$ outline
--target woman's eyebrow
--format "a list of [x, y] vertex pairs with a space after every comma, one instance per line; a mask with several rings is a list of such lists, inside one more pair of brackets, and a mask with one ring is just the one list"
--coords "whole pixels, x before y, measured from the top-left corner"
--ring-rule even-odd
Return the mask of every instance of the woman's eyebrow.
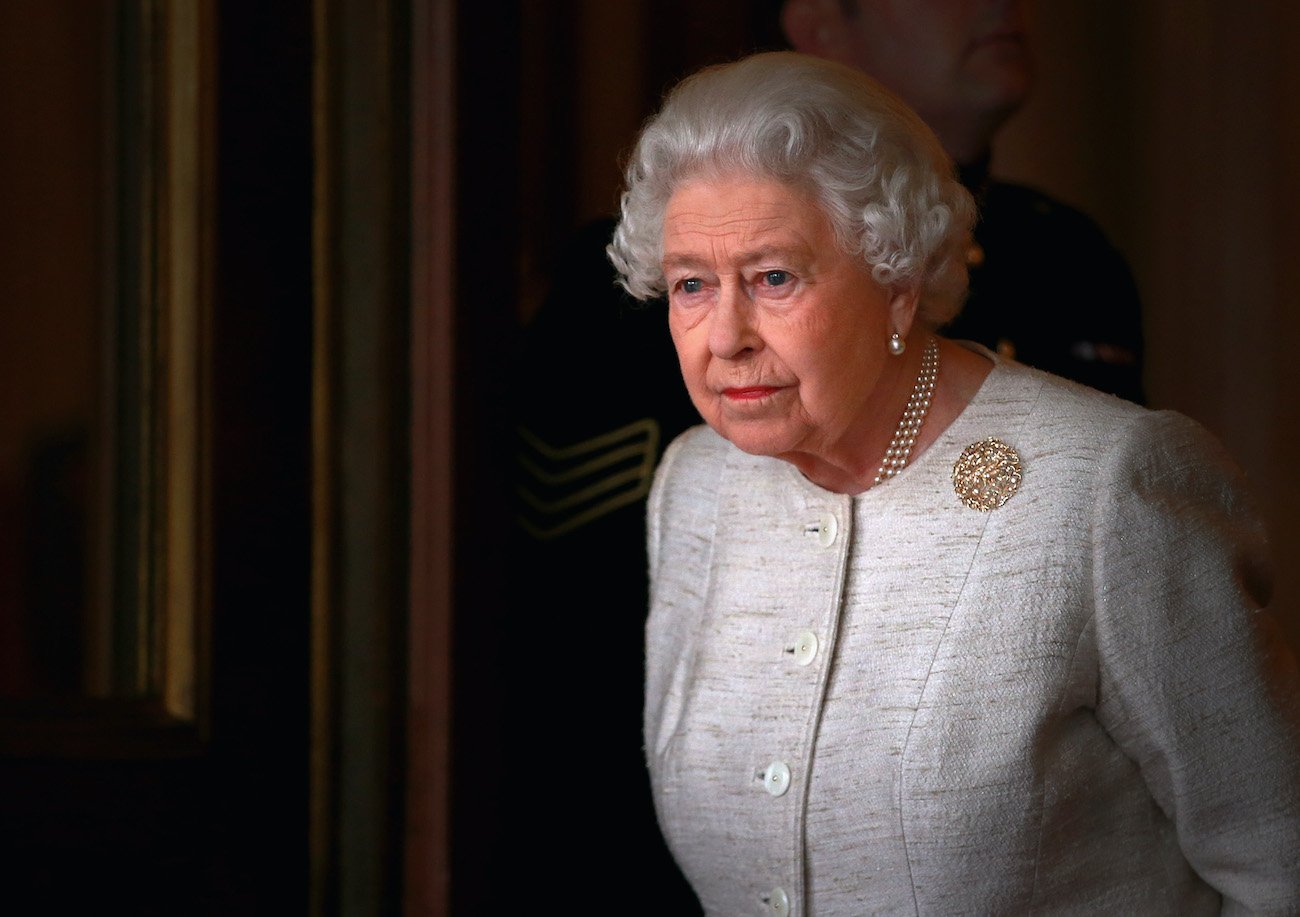
[[806, 246], [791, 244], [774, 244], [762, 246], [750, 252], [742, 253], [739, 260], [744, 264], [752, 264], [762, 262], [776, 262], [787, 263], [805, 258], [809, 252]]
[[705, 266], [705, 259], [689, 253], [667, 252], [663, 255], [662, 263], [665, 268], [672, 267], [696, 267]]
[[[735, 258], [736, 263], [747, 266], [764, 262], [772, 262], [787, 263], [805, 260], [809, 254], [807, 247], [797, 244], [771, 244], [761, 246], [749, 251], [742, 251]], [[713, 269], [711, 261], [696, 255], [684, 252], [668, 252], [663, 255], [662, 264], [664, 269], [674, 268], [693, 269]]]

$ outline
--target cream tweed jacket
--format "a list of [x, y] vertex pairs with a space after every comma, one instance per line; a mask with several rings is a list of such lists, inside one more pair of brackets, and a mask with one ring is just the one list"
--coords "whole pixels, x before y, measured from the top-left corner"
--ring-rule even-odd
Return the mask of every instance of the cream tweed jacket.
[[[652, 609], [647, 627], [646, 750], [659, 822], [674, 855], [710, 914], [1104, 914], [1300, 913], [1300, 735], [1296, 667], [1265, 610], [1271, 580], [1264, 535], [1232, 464], [1207, 433], [1181, 415], [1146, 410], [1013, 363], [999, 362], [963, 414], [900, 476], [855, 498], [823, 491], [782, 461], [746, 455], [703, 426], [674, 441], [660, 467], [648, 509]], [[1005, 505], [988, 513], [969, 509], [955, 495], [950, 469], [966, 445], [992, 435], [1015, 448], [1023, 464], [1023, 484]]]

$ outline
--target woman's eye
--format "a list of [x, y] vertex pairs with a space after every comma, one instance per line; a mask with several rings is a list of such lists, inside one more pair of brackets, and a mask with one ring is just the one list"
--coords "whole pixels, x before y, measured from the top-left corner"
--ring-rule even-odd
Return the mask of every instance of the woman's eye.
[[701, 291], [703, 287], [702, 281], [697, 278], [689, 278], [681, 281], [681, 289], [687, 293], [696, 293]]
[[765, 284], [772, 287], [781, 286], [788, 282], [790, 278], [788, 272], [781, 270], [766, 271], [763, 277]]

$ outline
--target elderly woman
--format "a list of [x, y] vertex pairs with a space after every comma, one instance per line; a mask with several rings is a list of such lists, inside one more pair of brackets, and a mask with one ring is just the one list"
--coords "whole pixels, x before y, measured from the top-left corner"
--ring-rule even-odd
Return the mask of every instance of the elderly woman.
[[669, 322], [688, 392], [706, 422], [672, 444], [658, 472], [649, 508], [650, 610], [644, 736], [658, 816], [671, 849], [709, 914], [1124, 913], [1300, 912], [1300, 735], [1295, 664], [1270, 630], [1265, 539], [1230, 462], [1205, 432], [1183, 417], [1142, 408], [935, 336], [961, 303], [972, 204], [931, 132], [896, 99], [859, 72], [797, 54], [764, 54], [700, 73], [677, 86], [638, 139], [610, 257], [636, 297], [667, 293]]

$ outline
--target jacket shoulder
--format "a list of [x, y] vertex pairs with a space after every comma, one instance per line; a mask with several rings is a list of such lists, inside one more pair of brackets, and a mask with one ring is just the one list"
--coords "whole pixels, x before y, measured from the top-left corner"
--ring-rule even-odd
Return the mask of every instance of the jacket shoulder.
[[716, 514], [716, 500], [719, 479], [729, 451], [735, 448], [705, 424], [687, 429], [670, 444], [656, 470], [647, 507], [647, 546], [652, 577], [659, 564], [663, 534], [666, 530], [682, 530], [701, 533], [712, 528]]
[[718, 480], [733, 446], [705, 424], [687, 430], [672, 441], [656, 469], [650, 497], [649, 511], [652, 521], [685, 513], [698, 515], [712, 505], [718, 490]]

